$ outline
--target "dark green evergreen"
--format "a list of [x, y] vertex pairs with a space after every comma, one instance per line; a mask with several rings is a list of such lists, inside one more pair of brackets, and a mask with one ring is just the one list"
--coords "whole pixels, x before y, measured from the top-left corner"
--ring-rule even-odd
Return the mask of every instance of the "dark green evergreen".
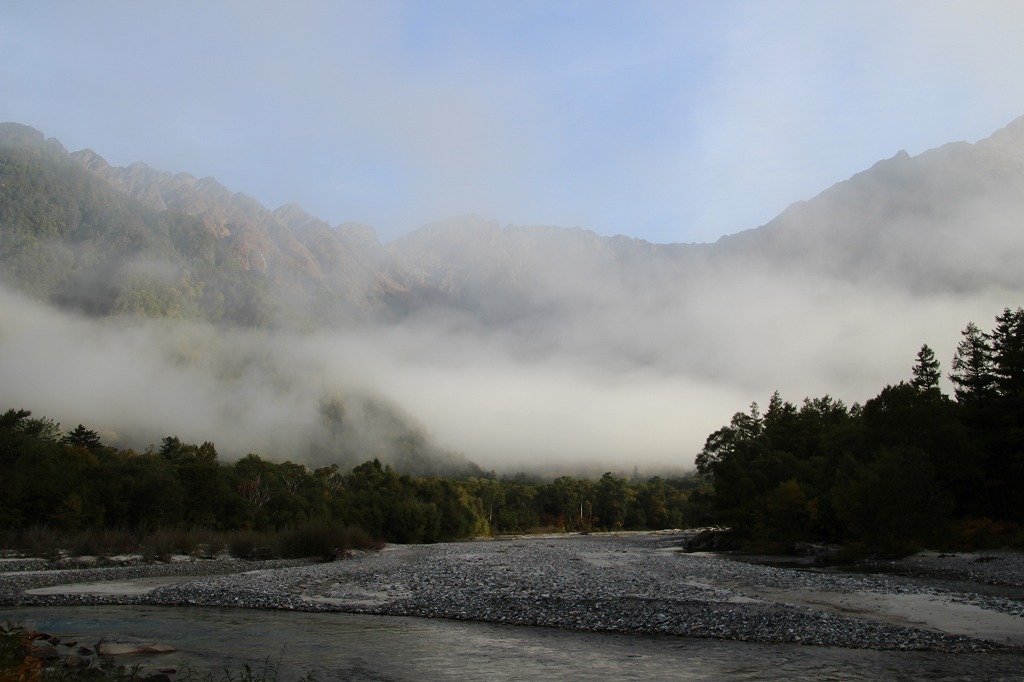
[[797, 541], [839, 542], [895, 554], [923, 546], [965, 548], [1003, 543], [1024, 544], [1024, 403], [1024, 311], [1007, 309], [997, 316], [995, 329], [988, 334], [970, 322], [963, 332], [950, 373], [957, 400], [941, 393], [939, 365], [927, 344], [918, 353], [910, 381], [887, 386], [875, 398], [849, 408], [831, 398], [806, 399], [800, 410], [774, 393], [763, 417], [756, 404], [710, 435], [697, 459], [698, 472], [711, 484], [709, 495], [715, 520], [731, 525], [745, 542], [761, 549], [783, 550]]
[[952, 371], [949, 377], [954, 386], [956, 399], [960, 404], [983, 403], [994, 395], [995, 381], [993, 373], [993, 353], [989, 335], [982, 331], [971, 321], [961, 333], [963, 338], [958, 345], [952, 364]]
[[933, 350], [926, 344], [921, 347], [914, 366], [912, 370], [913, 377], [910, 384], [920, 391], [926, 391], [939, 388], [939, 383], [941, 378], [940, 365], [934, 354]]
[[90, 450], [98, 449], [103, 447], [100, 437], [97, 433], [79, 424], [76, 428], [66, 434], [62, 440], [65, 444]]

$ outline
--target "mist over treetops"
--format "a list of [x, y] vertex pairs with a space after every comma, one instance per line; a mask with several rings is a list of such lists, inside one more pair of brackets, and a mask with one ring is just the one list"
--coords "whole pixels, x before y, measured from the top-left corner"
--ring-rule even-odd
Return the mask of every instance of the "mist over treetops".
[[172, 433], [192, 442], [215, 438], [220, 451], [236, 458], [253, 451], [309, 462], [359, 462], [371, 457], [426, 472], [438, 462], [506, 470], [555, 465], [574, 470], [691, 467], [705, 437], [741, 405], [777, 390], [791, 396], [833, 394], [853, 404], [906, 377], [907, 361], [924, 342], [932, 345], [946, 375], [964, 322], [1019, 303], [1024, 292], [1024, 229], [1024, 118], [974, 144], [957, 142], [914, 156], [902, 152], [788, 209], [764, 225], [705, 244], [655, 244], [625, 236], [604, 237], [580, 228], [504, 224], [470, 214], [420, 227], [382, 244], [371, 226], [326, 223], [292, 203], [272, 210], [212, 179], [164, 172], [139, 163], [117, 169], [91, 149], [68, 153], [60, 143], [25, 125], [0, 125], [0, 361], [3, 403], [100, 429], [106, 442], [145, 445]]

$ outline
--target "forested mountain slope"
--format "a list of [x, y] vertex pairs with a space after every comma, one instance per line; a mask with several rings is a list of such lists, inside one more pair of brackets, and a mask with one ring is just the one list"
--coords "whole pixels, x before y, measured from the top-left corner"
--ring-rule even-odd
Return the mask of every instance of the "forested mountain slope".
[[70, 154], [57, 142], [26, 126], [5, 123], [0, 129], [0, 225], [4, 226], [0, 254], [3, 282], [53, 303], [95, 315], [140, 314], [148, 316], [196, 318], [250, 327], [307, 324], [312, 320], [335, 322], [387, 316], [390, 295], [402, 293], [402, 286], [388, 279], [386, 257], [374, 239], [367, 240], [364, 227], [348, 226], [335, 230], [291, 205], [272, 212], [245, 195], [230, 192], [213, 179], [163, 173], [141, 164], [116, 170], [90, 150]]
[[488, 325], [609, 304], [609, 298], [659, 295], [667, 289], [684, 296], [731, 269], [812, 273], [924, 292], [1024, 287], [1024, 230], [1017, 228], [1024, 211], [1024, 117], [976, 144], [954, 143], [911, 157], [903, 152], [787, 210], [766, 225], [707, 244], [653, 244], [626, 237], [602, 237], [580, 228], [506, 226], [471, 215], [424, 226], [384, 247], [369, 227], [350, 224], [333, 227], [291, 204], [273, 211], [211, 179], [161, 172], [141, 163], [115, 169], [90, 149], [69, 154], [57, 142], [26, 126], [6, 123], [0, 130], [0, 218], [5, 230], [0, 257], [5, 282], [41, 297], [95, 314], [134, 313], [162, 316], [193, 316], [245, 325], [392, 321], [426, 306], [460, 310]]

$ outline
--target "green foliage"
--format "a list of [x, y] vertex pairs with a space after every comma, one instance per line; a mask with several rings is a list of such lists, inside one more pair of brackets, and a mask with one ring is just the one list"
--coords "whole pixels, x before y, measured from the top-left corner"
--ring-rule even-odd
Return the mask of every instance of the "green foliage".
[[62, 439], [63, 443], [71, 446], [83, 448], [87, 450], [94, 450], [102, 448], [102, 443], [97, 433], [80, 424], [73, 430], [68, 432]]
[[954, 385], [957, 402], [963, 404], [979, 403], [990, 399], [994, 393], [994, 379], [992, 371], [993, 358], [990, 338], [971, 321], [962, 332], [962, 339], [958, 345], [952, 364], [952, 373], [948, 376]]
[[596, 482], [564, 476], [546, 484], [520, 475], [499, 480], [491, 476], [459, 479], [403, 474], [374, 458], [344, 473], [335, 465], [314, 470], [289, 461], [275, 462], [252, 453], [233, 463], [221, 463], [214, 443], [192, 444], [170, 435], [144, 453], [104, 447], [95, 432], [81, 424], [61, 438], [59, 425], [47, 419], [33, 419], [27, 410], [10, 410], [0, 416], [0, 471], [6, 486], [0, 506], [9, 536], [6, 542], [45, 556], [56, 556], [58, 550], [101, 554], [140, 551], [149, 558], [165, 559], [176, 553], [212, 555], [226, 545], [235, 555], [251, 558], [310, 556], [333, 558], [353, 547], [373, 547], [374, 538], [388, 542], [419, 543], [455, 540], [499, 533], [520, 533], [542, 528], [557, 532], [682, 527], [689, 519], [692, 492], [700, 486], [692, 479], [639, 481], [607, 472]]
[[[1003, 538], [1024, 522], [1024, 505], [1019, 494], [1024, 482], [1024, 312], [1007, 308], [997, 317], [995, 330], [986, 334], [971, 322], [963, 332], [950, 375], [957, 399], [953, 401], [939, 390], [939, 367], [929, 346], [922, 346], [912, 370], [912, 381], [885, 387], [876, 398], [849, 408], [831, 398], [806, 399], [800, 410], [774, 394], [763, 417], [756, 404], [710, 435], [697, 460], [698, 471], [709, 483], [710, 516], [718, 523], [728, 523], [752, 545], [781, 547], [802, 540], [843, 542], [887, 553], [901, 553], [923, 545], [963, 545], [949, 529], [999, 528]], [[995, 534], [963, 530], [958, 537], [990, 538]]]
[[901, 555], [937, 542], [948, 541], [948, 512], [951, 504], [949, 494], [940, 486], [927, 453], [917, 448], [894, 447], [881, 449], [871, 461], [851, 472], [849, 477], [837, 483], [834, 498], [838, 515], [845, 524], [850, 538], [889, 554]]
[[606, 472], [598, 481], [596, 487], [595, 508], [597, 519], [604, 527], [614, 530], [619, 530], [625, 527], [627, 515], [627, 511], [631, 501], [631, 492], [625, 479], [616, 477], [610, 472]]
[[997, 395], [1005, 400], [1018, 401], [1024, 397], [1024, 309], [1020, 308], [1013, 310], [1005, 308], [1003, 312], [995, 318], [996, 326], [990, 335], [992, 355], [991, 374]]
[[917, 356], [915, 364], [912, 370], [913, 378], [910, 384], [920, 391], [927, 391], [933, 389], [938, 389], [941, 376], [939, 361], [935, 358], [934, 351], [926, 344], [921, 347]]

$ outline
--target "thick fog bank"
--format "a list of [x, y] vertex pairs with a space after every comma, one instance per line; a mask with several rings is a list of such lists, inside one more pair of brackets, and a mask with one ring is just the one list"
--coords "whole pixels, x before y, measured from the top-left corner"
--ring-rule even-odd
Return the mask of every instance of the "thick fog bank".
[[225, 460], [255, 452], [280, 460], [348, 464], [377, 456], [392, 461], [396, 447], [417, 447], [427, 453], [456, 452], [487, 469], [505, 472], [557, 467], [624, 471], [690, 467], [706, 436], [753, 400], [764, 404], [775, 389], [792, 402], [827, 393], [848, 403], [870, 399], [885, 385], [909, 378], [913, 358], [923, 342], [934, 348], [946, 374], [962, 328], [971, 320], [986, 329], [1003, 306], [1020, 304], [1007, 292], [925, 298], [820, 280], [739, 275], [667, 299], [658, 310], [615, 302], [528, 331], [438, 324], [426, 316], [403, 325], [362, 330], [289, 334], [217, 329], [208, 325], [169, 320], [90, 319], [55, 310], [7, 290], [0, 293], [0, 405], [56, 419], [66, 430], [80, 423], [98, 431], [107, 444], [140, 449], [172, 434], [188, 442], [213, 441]]

